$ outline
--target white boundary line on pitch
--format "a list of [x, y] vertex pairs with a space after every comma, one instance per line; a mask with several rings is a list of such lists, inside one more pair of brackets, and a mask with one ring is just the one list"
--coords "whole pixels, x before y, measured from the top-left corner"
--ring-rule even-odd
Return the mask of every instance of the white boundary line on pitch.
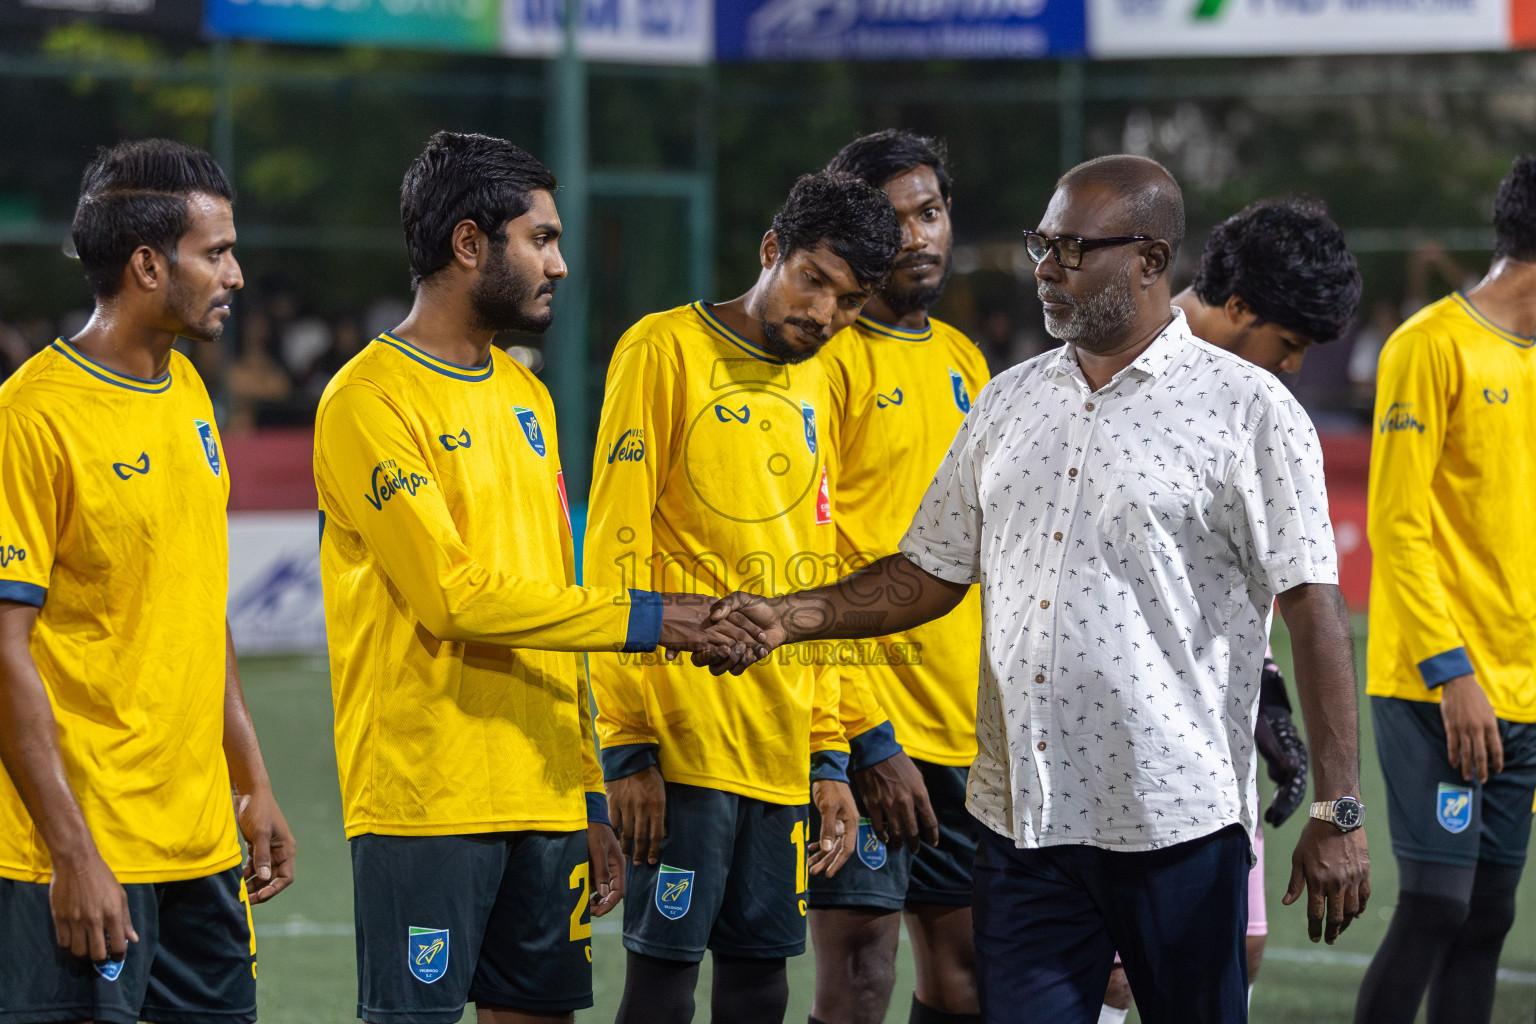
[[[1359, 953], [1318, 949], [1301, 949], [1267, 946], [1264, 953], [1264, 959], [1292, 963], [1322, 965], [1362, 969], [1369, 965], [1372, 957]], [[258, 939], [301, 937], [354, 937], [354, 928], [352, 924], [314, 922], [298, 919], [279, 924], [264, 924], [255, 926]], [[1522, 986], [1536, 986], [1536, 972], [1500, 967], [1497, 976], [1499, 981]], [[599, 920], [592, 923], [594, 932], [604, 934], [618, 934], [623, 928], [618, 920]]]

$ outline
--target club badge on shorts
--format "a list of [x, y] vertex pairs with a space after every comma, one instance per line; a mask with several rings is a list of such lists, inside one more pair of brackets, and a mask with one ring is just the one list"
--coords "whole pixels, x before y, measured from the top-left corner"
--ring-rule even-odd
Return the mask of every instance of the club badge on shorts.
[[109, 960], [99, 963], [94, 963], [93, 966], [97, 973], [108, 982], [115, 982], [120, 976], [125, 964], [125, 960]]
[[1439, 823], [1450, 833], [1461, 833], [1470, 825], [1472, 788], [1442, 783], [1438, 787], [1436, 802], [1436, 813]]
[[695, 871], [675, 868], [664, 864], [660, 866], [655, 893], [655, 905], [661, 914], [671, 920], [681, 919], [687, 912], [690, 907]]
[[860, 861], [867, 867], [873, 870], [880, 870], [886, 863], [888, 858], [887, 847], [874, 832], [868, 818], [860, 818], [858, 828], [858, 839], [857, 854]]
[[410, 973], [422, 983], [431, 984], [439, 980], [446, 972], [449, 961], [449, 930], [409, 926], [407, 956]]

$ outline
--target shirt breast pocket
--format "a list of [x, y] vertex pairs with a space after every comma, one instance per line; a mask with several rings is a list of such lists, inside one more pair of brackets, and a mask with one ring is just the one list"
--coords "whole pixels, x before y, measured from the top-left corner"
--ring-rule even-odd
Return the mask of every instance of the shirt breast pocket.
[[1169, 551], [1177, 547], [1185, 529], [1197, 515], [1198, 480], [1190, 469], [1165, 464], [1145, 463], [1127, 457], [1116, 465], [1110, 477], [1110, 485], [1099, 515], [1099, 529], [1105, 540], [1114, 548], [1154, 553]]

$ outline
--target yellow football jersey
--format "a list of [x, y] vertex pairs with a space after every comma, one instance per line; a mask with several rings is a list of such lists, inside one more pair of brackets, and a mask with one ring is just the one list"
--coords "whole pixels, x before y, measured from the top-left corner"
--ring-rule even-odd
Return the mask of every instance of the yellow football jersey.
[[573, 547], [549, 394], [530, 372], [498, 349], [482, 367], [455, 367], [388, 333], [375, 340], [332, 379], [319, 404], [314, 464], [321, 514], [321, 565], [335, 713], [335, 736], [347, 834], [438, 835], [513, 830], [571, 831], [586, 828], [589, 804], [604, 805], [591, 728], [587, 683], [578, 651], [654, 648], [661, 627], [659, 598], [575, 586]]
[[[0, 598], [40, 607], [29, 649], [51, 700], [67, 776], [101, 855], [122, 883], [147, 883], [204, 877], [241, 862], [223, 743], [226, 641], [228, 475], [208, 393], [190, 362], [174, 351], [166, 374], [152, 381], [125, 376], [98, 365], [61, 338], [26, 362], [0, 389]], [[9, 776], [0, 771], [0, 878], [48, 882], [52, 868], [46, 848]]]
[[[821, 353], [830, 382], [832, 404], [828, 430], [832, 491], [836, 498], [838, 552], [849, 571], [895, 552], [972, 401], [989, 378], [985, 359], [975, 345], [955, 328], [936, 320], [916, 332], [864, 317], [834, 338]], [[958, 607], [940, 619], [861, 647], [856, 657], [841, 665], [842, 725], [854, 744], [857, 762], [888, 751], [862, 751], [859, 741], [888, 714], [898, 742], [912, 757], [942, 765], [968, 765], [976, 755], [975, 722], [982, 625], [979, 588], [973, 588]], [[879, 706], [873, 709], [860, 705], [862, 675]]]
[[1369, 489], [1368, 530], [1373, 557], [1369, 615], [1368, 694], [1438, 702], [1440, 683], [1473, 672], [1500, 719], [1536, 723], [1536, 539], [1521, 527], [1528, 515], [1530, 481], [1536, 474], [1536, 357], [1531, 339], [1512, 335], [1489, 322], [1464, 296], [1454, 294], [1423, 309], [1398, 328], [1384, 346], [1379, 365]]
[[[828, 402], [826, 375], [817, 360], [787, 365], [726, 328], [703, 302], [646, 317], [620, 338], [609, 368], [595, 456], [584, 555], [584, 580], [593, 585], [724, 595], [735, 590], [774, 595], [835, 580], [836, 558], [823, 438]], [[820, 647], [792, 644], [739, 676], [714, 676], [687, 661], [600, 655], [589, 657], [605, 766], [614, 778], [644, 766], [629, 759], [637, 750], [658, 752], [661, 772], [670, 781], [732, 792], [778, 804], [806, 804], [812, 752], [848, 750], [837, 723], [835, 674], [818, 664]]]

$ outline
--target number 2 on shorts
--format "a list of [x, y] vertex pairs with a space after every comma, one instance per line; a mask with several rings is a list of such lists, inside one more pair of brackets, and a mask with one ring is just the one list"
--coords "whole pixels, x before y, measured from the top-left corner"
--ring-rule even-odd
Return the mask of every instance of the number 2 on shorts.
[[582, 862], [574, 867], [569, 878], [569, 889], [580, 889], [580, 896], [571, 913], [569, 935], [570, 941], [581, 941], [590, 939], [592, 935], [592, 926], [590, 920], [583, 922], [583, 917], [588, 907], [590, 896], [590, 866], [588, 862]]

